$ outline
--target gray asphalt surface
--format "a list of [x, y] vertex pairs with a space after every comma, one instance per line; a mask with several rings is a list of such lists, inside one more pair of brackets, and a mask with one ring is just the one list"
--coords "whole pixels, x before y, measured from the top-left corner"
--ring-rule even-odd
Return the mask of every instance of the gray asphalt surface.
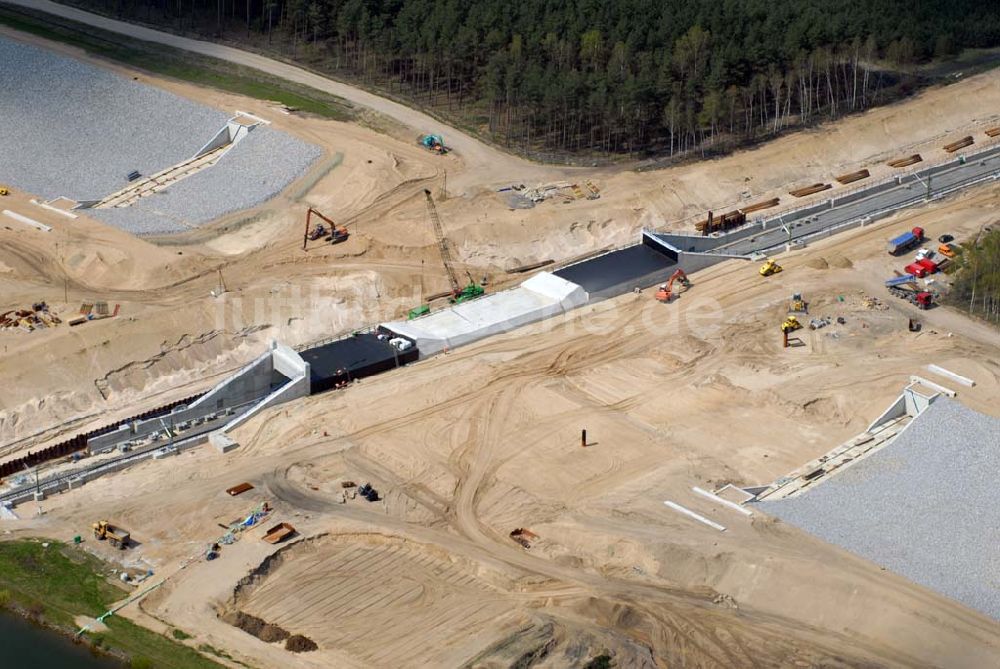
[[[750, 238], [721, 244], [714, 250], [737, 254], [749, 254], [755, 251], [764, 251], [783, 246], [789, 239], [789, 234], [781, 226], [781, 222], [790, 228], [791, 240], [802, 240], [828, 231], [831, 235], [841, 226], [885, 210], [917, 204], [925, 200], [927, 194], [925, 170], [917, 171], [920, 180], [911, 174], [903, 177], [903, 183], [891, 189], [829, 209], [807, 215], [801, 212], [792, 212], [786, 215], [766, 219], [766, 230]], [[951, 165], [944, 169], [933, 168], [936, 173], [931, 177], [931, 195], [991, 175], [1000, 173], [1000, 148], [981, 158], [972, 156], [963, 166], [956, 157]], [[832, 197], [843, 197], [834, 191]]]
[[760, 510], [781, 519], [999, 620], [1000, 616], [1000, 500], [995, 475], [1000, 469], [1000, 420], [977, 413], [942, 396], [906, 428], [893, 443], [800, 496], [757, 504]]

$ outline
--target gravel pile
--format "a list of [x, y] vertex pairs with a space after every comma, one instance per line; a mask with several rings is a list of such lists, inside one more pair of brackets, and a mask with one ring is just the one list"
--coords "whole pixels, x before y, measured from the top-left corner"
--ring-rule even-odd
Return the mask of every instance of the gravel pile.
[[127, 185], [126, 175], [134, 169], [147, 176], [192, 156], [223, 126], [228, 116], [224, 113], [44, 49], [0, 37], [0, 61], [4, 75], [0, 97], [0, 181], [49, 199], [62, 195], [76, 200], [101, 198]]
[[168, 234], [187, 230], [229, 213], [258, 205], [274, 197], [321, 155], [322, 151], [287, 134], [264, 126], [258, 126], [224, 155], [216, 164], [178, 182], [125, 208], [89, 210], [89, 215], [137, 235]]
[[1000, 621], [1000, 494], [996, 478], [1000, 465], [1000, 420], [974, 412], [957, 402], [941, 396], [890, 445], [813, 489], [795, 498], [759, 504], [761, 510], [870, 560]]

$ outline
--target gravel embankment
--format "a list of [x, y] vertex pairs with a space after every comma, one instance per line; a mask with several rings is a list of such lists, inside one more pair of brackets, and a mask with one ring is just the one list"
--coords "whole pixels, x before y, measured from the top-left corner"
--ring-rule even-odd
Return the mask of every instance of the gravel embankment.
[[[0, 37], [0, 62], [7, 75], [0, 93], [0, 181], [48, 199], [63, 196], [77, 200], [100, 199], [124, 187], [132, 169], [149, 176], [191, 157], [221, 129], [230, 115], [59, 54]], [[322, 154], [320, 149], [279, 131], [259, 126], [214, 165], [125, 209], [89, 210], [87, 214], [135, 234], [167, 234], [188, 230], [226, 214], [261, 204], [276, 195]]]
[[258, 205], [274, 197], [321, 155], [320, 148], [301, 141], [285, 133], [259, 125], [221, 158], [218, 163], [180, 181], [164, 190], [147, 197], [126, 208], [89, 210], [89, 215], [138, 235], [167, 234], [187, 230], [229, 213]]
[[1000, 621], [1000, 550], [1000, 494], [995, 474], [1000, 470], [1000, 420], [973, 411], [956, 401], [941, 397], [909, 426], [893, 443], [799, 497], [758, 504], [761, 510], [868, 559], [919, 584], [926, 586]]
[[147, 176], [192, 156], [223, 126], [229, 115], [59, 54], [0, 37], [0, 62], [4, 73], [0, 101], [0, 181], [49, 199], [62, 195], [76, 200], [99, 199], [127, 185], [127, 174], [134, 169]]

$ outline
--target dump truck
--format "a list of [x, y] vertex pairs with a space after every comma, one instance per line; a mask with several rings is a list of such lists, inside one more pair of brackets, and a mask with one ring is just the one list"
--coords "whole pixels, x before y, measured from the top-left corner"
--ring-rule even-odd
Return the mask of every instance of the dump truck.
[[910, 283], [916, 284], [915, 283], [916, 276], [909, 274], [904, 274], [904, 275], [891, 278], [886, 280], [885, 283], [886, 287], [898, 286]]
[[928, 274], [934, 274], [940, 270], [940, 263], [935, 262], [927, 258], [921, 258], [915, 262], [926, 270]]
[[902, 234], [890, 240], [887, 245], [887, 250], [890, 255], [896, 255], [904, 251], [919, 245], [924, 239], [924, 230], [920, 227], [915, 227], [910, 231]]
[[913, 284], [903, 284], [899, 285], [888, 286], [888, 290], [893, 295], [905, 299], [919, 308], [925, 310], [929, 308], [933, 303], [933, 294], [926, 291], [921, 291]]
[[129, 546], [130, 542], [130, 533], [120, 528], [113, 526], [106, 519], [93, 524], [93, 532], [96, 539], [101, 540], [106, 540], [114, 547], [123, 550]]

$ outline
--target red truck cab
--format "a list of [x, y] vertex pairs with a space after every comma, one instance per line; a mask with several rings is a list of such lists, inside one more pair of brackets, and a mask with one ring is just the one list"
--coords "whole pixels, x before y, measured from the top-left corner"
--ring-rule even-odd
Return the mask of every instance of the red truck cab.
[[916, 262], [904, 267], [904, 272], [918, 278], [922, 278], [928, 275], [928, 269], [923, 265]]
[[935, 274], [938, 270], [938, 264], [926, 258], [917, 261], [913, 264], [919, 265], [924, 268], [925, 268], [928, 274]]

